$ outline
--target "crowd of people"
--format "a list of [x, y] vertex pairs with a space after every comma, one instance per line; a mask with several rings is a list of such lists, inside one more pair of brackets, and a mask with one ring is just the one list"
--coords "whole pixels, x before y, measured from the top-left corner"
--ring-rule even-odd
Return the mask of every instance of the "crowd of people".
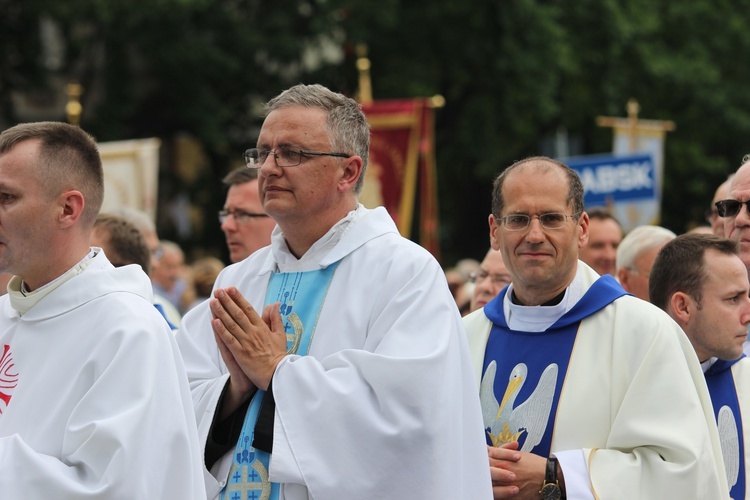
[[368, 209], [358, 203], [369, 156], [369, 127], [358, 103], [322, 86], [299, 84], [268, 101], [256, 146], [244, 152], [245, 166], [225, 176], [226, 203], [218, 215], [232, 264], [208, 256], [187, 264], [180, 246], [160, 238], [149, 215], [128, 209], [102, 214], [103, 174], [95, 140], [79, 127], [51, 122], [21, 124], [0, 133], [0, 270], [8, 279], [0, 309], [0, 491], [8, 499], [413, 499], [745, 498], [749, 487], [750, 411], [750, 362], [745, 357], [750, 311], [750, 157], [719, 190], [706, 218], [711, 230], [678, 235], [661, 226], [642, 226], [627, 232], [607, 210], [585, 208], [581, 178], [565, 164], [547, 157], [525, 158], [497, 172], [488, 218], [489, 248], [481, 261], [465, 259], [445, 271], [426, 250], [401, 236], [385, 208]]

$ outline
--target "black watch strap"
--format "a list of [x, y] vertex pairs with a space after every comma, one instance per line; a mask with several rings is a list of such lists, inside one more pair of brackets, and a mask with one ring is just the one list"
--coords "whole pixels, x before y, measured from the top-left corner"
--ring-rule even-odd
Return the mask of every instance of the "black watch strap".
[[546, 469], [545, 482], [548, 483], [557, 483], [557, 469], [558, 461], [556, 457], [550, 457], [547, 461]]

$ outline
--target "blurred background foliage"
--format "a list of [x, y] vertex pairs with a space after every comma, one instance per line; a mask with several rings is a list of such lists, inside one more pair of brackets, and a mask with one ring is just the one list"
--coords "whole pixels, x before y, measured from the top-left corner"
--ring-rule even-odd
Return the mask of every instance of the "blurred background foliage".
[[[81, 126], [102, 141], [155, 137], [163, 139], [158, 222], [161, 237], [180, 242], [192, 258], [206, 253], [227, 257], [215, 214], [224, 201], [220, 178], [239, 163], [242, 151], [254, 143], [259, 129], [261, 104], [295, 82], [319, 83], [353, 97], [358, 87], [355, 46], [364, 42], [369, 48], [374, 99], [445, 96], [446, 107], [436, 110], [436, 139], [443, 266], [465, 257], [482, 258], [488, 245], [487, 218], [493, 177], [514, 161], [535, 154], [557, 155], [561, 146], [571, 155], [610, 152], [613, 132], [596, 126], [596, 115], [624, 116], [628, 98], [639, 100], [642, 118], [675, 121], [677, 129], [666, 136], [663, 225], [679, 233], [701, 223], [715, 188], [738, 167], [743, 154], [750, 152], [750, 95], [744, 87], [750, 79], [750, 66], [741, 62], [750, 51], [750, 0], [692, 0], [684, 3], [661, 0], [480, 0], [382, 1], [346, 0], [79, 0], [0, 0], [0, 127], [31, 119], [64, 119], [64, 84], [77, 80], [84, 88]], [[200, 146], [201, 162], [187, 170], [182, 164], [177, 145], [187, 137]], [[28, 103], [50, 110], [44, 116], [28, 112]], [[177, 222], [188, 212], [188, 224]]]

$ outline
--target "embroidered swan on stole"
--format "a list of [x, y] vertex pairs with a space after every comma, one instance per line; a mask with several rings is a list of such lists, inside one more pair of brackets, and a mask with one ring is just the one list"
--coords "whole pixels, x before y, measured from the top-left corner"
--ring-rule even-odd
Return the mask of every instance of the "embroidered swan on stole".
[[494, 391], [497, 363], [493, 360], [488, 366], [480, 386], [480, 398], [482, 406], [484, 424], [493, 445], [497, 446], [518, 440], [525, 432], [526, 436], [521, 451], [529, 451], [541, 441], [546, 429], [553, 401], [558, 372], [557, 364], [549, 364], [543, 372], [536, 387], [527, 400], [515, 407], [515, 401], [527, 377], [528, 369], [524, 363], [517, 364], [511, 372], [506, 390], [500, 403], [496, 399]]
[[728, 406], [722, 406], [718, 412], [717, 423], [719, 434], [723, 460], [725, 465], [726, 473], [730, 490], [737, 483], [739, 474], [740, 462], [739, 454], [740, 450], [739, 443], [739, 433], [733, 410]]

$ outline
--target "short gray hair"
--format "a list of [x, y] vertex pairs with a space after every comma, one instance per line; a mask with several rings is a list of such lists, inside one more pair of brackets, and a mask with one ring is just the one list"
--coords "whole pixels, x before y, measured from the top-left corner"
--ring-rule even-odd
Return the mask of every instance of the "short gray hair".
[[648, 225], [643, 225], [637, 227], [627, 234], [622, 240], [617, 250], [616, 263], [616, 270], [624, 269], [633, 269], [636, 259], [645, 252], [657, 247], [666, 242], [675, 238], [676, 234], [670, 230], [660, 226]]
[[286, 90], [276, 97], [270, 100], [265, 106], [266, 116], [276, 109], [292, 105], [324, 109], [327, 113], [327, 124], [331, 146], [335, 151], [358, 156], [362, 159], [363, 165], [360, 177], [354, 187], [355, 193], [359, 194], [362, 189], [368, 161], [370, 140], [370, 128], [366, 118], [359, 105], [355, 100], [338, 93], [333, 92], [324, 86], [316, 84], [310, 85], [299, 84]]

